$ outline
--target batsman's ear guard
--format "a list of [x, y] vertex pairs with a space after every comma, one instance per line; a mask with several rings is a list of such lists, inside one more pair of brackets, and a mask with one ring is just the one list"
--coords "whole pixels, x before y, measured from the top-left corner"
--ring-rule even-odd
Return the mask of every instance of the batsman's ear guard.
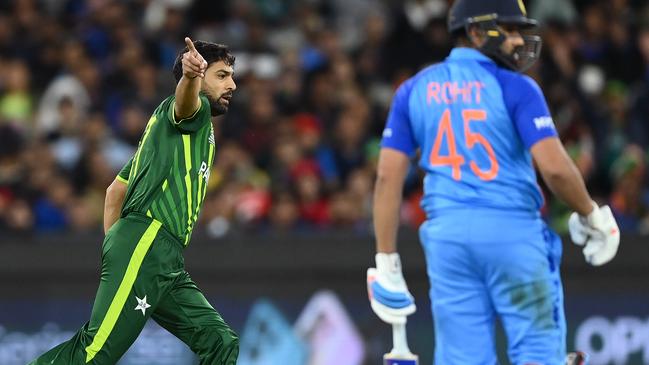
[[531, 67], [540, 56], [542, 41], [538, 35], [530, 34], [522, 34], [524, 45], [516, 48], [509, 54], [502, 51], [501, 46], [507, 37], [499, 26], [504, 24], [517, 26], [520, 30], [533, 28], [537, 26], [537, 21], [527, 17], [527, 12], [522, 0], [456, 0], [449, 12], [447, 26], [449, 33], [457, 33], [463, 31], [470, 37], [470, 28], [475, 27], [485, 36], [485, 43], [478, 49], [504, 66], [516, 71], [523, 72]]

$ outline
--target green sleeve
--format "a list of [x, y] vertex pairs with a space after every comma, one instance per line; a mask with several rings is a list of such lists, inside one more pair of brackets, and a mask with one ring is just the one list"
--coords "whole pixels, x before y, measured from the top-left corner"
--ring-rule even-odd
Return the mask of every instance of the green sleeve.
[[174, 109], [175, 103], [175, 97], [172, 96], [167, 104], [167, 108], [168, 118], [172, 125], [183, 133], [192, 133], [198, 131], [203, 125], [211, 120], [211, 113], [209, 100], [204, 95], [200, 95], [201, 105], [192, 116], [180, 120], [176, 120]]
[[117, 180], [122, 182], [128, 185], [128, 181], [133, 160], [133, 158], [131, 158], [126, 164], [119, 172], [116, 178]]

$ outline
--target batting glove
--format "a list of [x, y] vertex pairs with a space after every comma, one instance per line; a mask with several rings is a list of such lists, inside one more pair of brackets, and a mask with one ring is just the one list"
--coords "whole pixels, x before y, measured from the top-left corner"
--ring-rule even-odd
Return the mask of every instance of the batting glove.
[[587, 262], [594, 266], [600, 266], [612, 260], [615, 256], [619, 247], [620, 237], [619, 229], [614, 217], [609, 206], [598, 207], [593, 201], [593, 211], [587, 216], [581, 216], [574, 211], [569, 218], [569, 230], [572, 241], [576, 244], [584, 247], [582, 251]]
[[416, 311], [414, 300], [408, 289], [402, 274], [400, 258], [399, 253], [377, 253], [375, 257], [376, 267], [367, 269], [367, 284], [370, 303], [373, 310], [382, 321], [391, 324], [406, 324], [406, 317]]

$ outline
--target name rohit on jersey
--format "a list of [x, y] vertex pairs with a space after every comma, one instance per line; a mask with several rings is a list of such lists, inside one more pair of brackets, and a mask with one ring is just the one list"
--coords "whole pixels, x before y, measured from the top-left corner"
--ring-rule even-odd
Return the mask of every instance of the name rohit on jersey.
[[540, 130], [545, 128], [550, 129], [554, 129], [555, 127], [553, 121], [553, 119], [549, 116], [540, 116], [542, 117], [537, 117], [533, 119], [533, 121], [537, 130]]
[[429, 82], [427, 86], [427, 104], [431, 104], [434, 100], [438, 104], [453, 104], [460, 101], [466, 104], [481, 103], [481, 89], [485, 87], [484, 83], [477, 81], [462, 81], [461, 83], [457, 82]]

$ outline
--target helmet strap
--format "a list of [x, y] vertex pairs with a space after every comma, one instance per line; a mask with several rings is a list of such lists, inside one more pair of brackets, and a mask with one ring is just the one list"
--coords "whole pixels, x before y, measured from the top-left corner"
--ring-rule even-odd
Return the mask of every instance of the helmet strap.
[[488, 56], [501, 65], [514, 71], [523, 72], [533, 65], [540, 55], [541, 45], [541, 39], [537, 36], [532, 36], [522, 35], [525, 45], [514, 50], [511, 55], [503, 52], [502, 46], [507, 37], [501, 30], [497, 23], [495, 18], [491, 18], [467, 23], [465, 27], [466, 33], [470, 40], [475, 44], [480, 44], [472, 36], [470, 30], [471, 26], [477, 26], [484, 38], [482, 45], [477, 47], [479, 51]]

